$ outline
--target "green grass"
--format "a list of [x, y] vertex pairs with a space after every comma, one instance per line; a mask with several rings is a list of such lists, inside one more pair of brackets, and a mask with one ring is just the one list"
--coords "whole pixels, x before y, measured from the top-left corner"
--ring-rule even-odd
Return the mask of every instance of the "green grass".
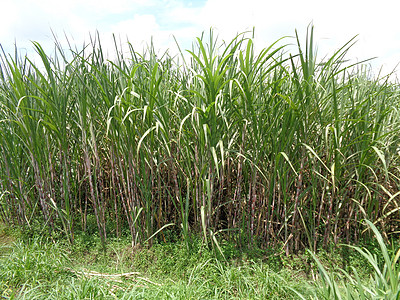
[[375, 230], [376, 242], [365, 244], [366, 248], [344, 246], [332, 249], [328, 252], [320, 251], [317, 257], [310, 252], [287, 257], [284, 253], [273, 250], [252, 249], [240, 251], [231, 244], [220, 243], [227, 260], [218, 259], [198, 238], [192, 245], [189, 252], [184, 242], [155, 242], [151, 248], [145, 247], [132, 249], [129, 237], [110, 240], [106, 249], [102, 248], [100, 237], [88, 236], [83, 233], [76, 236], [76, 242], [73, 247], [64, 239], [51, 239], [44, 237], [27, 237], [22, 234], [14, 235], [3, 231], [2, 236], [8, 238], [2, 240], [0, 247], [0, 289], [2, 297], [6, 299], [267, 299], [396, 299], [398, 291], [397, 251], [391, 251], [383, 241], [379, 232]]
[[[349, 272], [343, 269], [339, 269], [335, 271], [327, 271], [315, 254], [309, 251], [316, 263], [318, 267], [321, 280], [316, 282], [316, 290], [312, 299], [399, 299], [400, 295], [400, 270], [398, 264], [398, 260], [400, 256], [400, 248], [394, 251], [390, 251], [389, 247], [376, 227], [370, 221], [366, 221], [367, 225], [375, 235], [375, 239], [378, 245], [377, 253], [372, 252], [368, 249], [363, 247], [346, 245], [351, 249], [359, 254], [365, 261], [363, 268], [370, 269], [369, 275], [361, 278], [359, 270], [353, 267]], [[302, 299], [310, 299], [308, 295], [296, 294]]]
[[6, 299], [267, 299], [397, 299], [399, 292], [399, 279], [398, 261], [400, 250], [395, 249], [398, 242], [392, 242], [391, 246], [384, 242], [380, 233], [372, 223], [368, 221], [368, 225], [372, 230], [376, 238], [358, 247], [344, 245], [332, 248], [328, 252], [321, 250], [317, 255], [309, 251], [288, 257], [276, 249], [265, 250], [258, 248], [239, 250], [232, 244], [221, 242], [221, 248], [226, 260], [219, 258], [203, 244], [201, 238], [196, 239], [188, 250], [184, 241], [155, 242], [152, 247], [138, 247], [132, 250], [130, 237], [111, 239], [106, 248], [102, 247], [101, 238], [80, 233], [76, 237], [76, 243], [72, 247], [66, 238], [52, 239], [45, 237], [28, 237], [23, 233], [2, 229], [2, 238], [0, 246], [0, 288], [1, 296]]
[[[6, 299], [170, 299], [266, 299], [293, 299], [294, 293], [286, 287], [290, 286], [299, 290], [305, 282], [302, 276], [292, 271], [278, 270], [281, 265], [263, 262], [261, 258], [252, 254], [232, 255], [229, 262], [217, 260], [211, 251], [201, 245], [201, 240], [192, 246], [192, 251], [188, 251], [184, 243], [156, 243], [150, 248], [142, 248], [132, 251], [129, 238], [110, 241], [104, 253], [100, 239], [94, 241], [89, 237], [83, 235], [77, 237], [75, 246], [71, 246], [64, 240], [54, 241], [44, 238], [17, 239], [12, 243], [2, 244], [1, 248], [8, 248], [0, 257], [0, 284], [2, 296]], [[117, 274], [136, 272], [136, 273], [122, 277]], [[259, 250], [259, 255], [266, 252]], [[116, 277], [109, 277], [113, 273]]]

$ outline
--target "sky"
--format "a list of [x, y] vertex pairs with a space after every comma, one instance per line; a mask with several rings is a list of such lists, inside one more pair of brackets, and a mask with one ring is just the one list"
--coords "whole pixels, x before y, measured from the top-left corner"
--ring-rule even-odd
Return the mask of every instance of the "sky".
[[186, 0], [48, 0], [0, 0], [2, 13], [0, 20], [0, 43], [6, 52], [13, 52], [15, 43], [22, 54], [32, 55], [33, 51], [32, 41], [38, 42], [48, 51], [53, 50], [54, 40], [53, 33], [63, 43], [66, 34], [71, 43], [78, 46], [90, 41], [90, 36], [98, 31], [104, 48], [108, 49], [112, 53], [112, 35], [115, 34], [123, 43], [128, 39], [139, 53], [153, 39], [156, 49], [162, 51], [169, 48], [171, 52], [177, 51], [174, 36], [182, 49], [190, 49], [192, 42], [203, 33], [213, 27], [220, 40], [230, 41], [238, 33], [248, 30], [255, 30], [255, 44], [258, 49], [267, 47], [280, 38], [287, 36], [280, 44], [294, 44], [295, 29], [299, 33], [300, 40], [304, 41], [308, 25], [313, 23], [315, 44], [318, 49], [318, 57], [321, 59], [337, 50], [356, 35], [356, 42], [346, 57], [353, 62], [378, 57], [370, 62], [374, 74], [385, 75], [393, 70], [400, 61], [400, 21], [398, 0], [328, 0]]

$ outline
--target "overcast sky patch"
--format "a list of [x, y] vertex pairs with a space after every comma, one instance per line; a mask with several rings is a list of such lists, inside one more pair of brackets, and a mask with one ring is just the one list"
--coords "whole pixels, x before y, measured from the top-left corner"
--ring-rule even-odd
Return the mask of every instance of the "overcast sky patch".
[[[357, 34], [358, 41], [349, 53], [350, 58], [358, 61], [373, 57], [378, 57], [372, 64], [376, 71], [383, 65], [386, 72], [391, 71], [400, 61], [400, 27], [398, 23], [399, 4], [394, 0], [369, 1], [347, 0], [328, 1], [318, 0], [291, 0], [281, 1], [259, 0], [171, 0], [71, 0], [67, 1], [49, 0], [6, 0], [2, 5], [2, 17], [0, 21], [0, 43], [7, 52], [13, 52], [15, 40], [18, 47], [32, 51], [31, 41], [37, 41], [47, 48], [53, 43], [52, 30], [60, 39], [65, 33], [79, 45], [89, 41], [89, 36], [97, 30], [105, 41], [105, 46], [112, 46], [112, 33], [123, 41], [127, 39], [141, 47], [150, 41], [152, 37], [157, 47], [164, 49], [174, 46], [174, 35], [183, 48], [188, 48], [197, 36], [213, 27], [221, 39], [230, 40], [238, 33], [255, 28], [256, 36], [255, 40], [258, 47], [266, 47], [279, 38], [285, 36], [293, 36], [297, 28], [300, 38], [304, 40], [307, 27], [312, 21], [315, 27], [315, 38], [318, 49], [319, 58], [335, 51]], [[293, 39], [287, 43], [295, 43]]]

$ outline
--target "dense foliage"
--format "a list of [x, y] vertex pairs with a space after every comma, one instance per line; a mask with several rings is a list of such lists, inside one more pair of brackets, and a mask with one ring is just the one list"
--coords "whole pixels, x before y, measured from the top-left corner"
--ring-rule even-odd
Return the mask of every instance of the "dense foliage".
[[27, 57], [1, 55], [0, 71], [0, 215], [3, 222], [30, 227], [33, 221], [39, 220], [51, 230], [62, 230], [72, 243], [76, 227], [87, 230], [87, 215], [95, 215], [98, 232], [104, 244], [111, 233], [118, 236], [129, 229], [133, 245], [149, 240], [168, 226], [177, 229], [189, 246], [191, 233], [202, 234], [207, 242], [218, 248], [218, 236], [228, 239], [240, 246], [256, 243], [262, 246], [282, 245], [287, 254], [305, 247], [313, 248], [342, 240], [352, 242], [361, 237], [363, 227], [360, 221], [366, 218], [378, 224], [385, 233], [396, 232], [399, 213], [399, 149], [400, 101], [398, 85], [381, 79], [371, 79], [363, 67], [344, 67], [344, 58], [353, 40], [319, 63], [316, 58], [311, 28], [303, 50], [297, 34], [298, 53], [288, 54], [278, 42], [260, 51], [255, 51], [253, 41], [243, 33], [228, 43], [219, 43], [211, 31], [208, 39], [198, 38], [192, 50], [172, 58], [167, 52], [160, 56], [151, 47], [141, 55], [131, 46], [129, 56], [116, 46], [115, 59], [108, 61], [98, 39], [82, 50], [64, 50], [57, 41], [55, 54], [49, 56], [37, 42], [33, 44], [42, 61], [36, 65]]

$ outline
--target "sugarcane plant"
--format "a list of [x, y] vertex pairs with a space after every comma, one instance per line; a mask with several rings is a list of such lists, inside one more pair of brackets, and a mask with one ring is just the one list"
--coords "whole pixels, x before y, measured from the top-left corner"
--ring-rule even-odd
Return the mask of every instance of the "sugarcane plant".
[[373, 78], [364, 64], [349, 65], [344, 57], [355, 41], [350, 41], [330, 56], [318, 62], [312, 27], [309, 27], [304, 48], [297, 33], [294, 40], [298, 47], [290, 48], [283, 38], [261, 50], [256, 48], [252, 33], [240, 33], [229, 42], [219, 41], [213, 30], [197, 39], [191, 49], [173, 56], [168, 52], [158, 53], [152, 43], [143, 53], [136, 52], [134, 45], [128, 43], [128, 51], [123, 51], [115, 39], [115, 55], [108, 59], [97, 34], [81, 50], [68, 42], [69, 51], [56, 40], [54, 53], [50, 55], [35, 41], [33, 47], [41, 61], [35, 62], [27, 56], [2, 52], [0, 62], [0, 216], [3, 222], [30, 228], [38, 222], [50, 232], [61, 231], [73, 243], [75, 230], [88, 231], [88, 222], [94, 218], [98, 233], [104, 246], [109, 235], [119, 236], [129, 231], [133, 246], [146, 242], [151, 243], [154, 237], [165, 239], [164, 230], [169, 229], [181, 235], [189, 248], [192, 235], [201, 235], [206, 243], [220, 252], [220, 241], [231, 240], [239, 247], [257, 246], [280, 246], [288, 254], [304, 248], [313, 249], [342, 241], [356, 242], [362, 235], [361, 219], [377, 220], [384, 233], [396, 232], [399, 212], [399, 87], [387, 77]]

